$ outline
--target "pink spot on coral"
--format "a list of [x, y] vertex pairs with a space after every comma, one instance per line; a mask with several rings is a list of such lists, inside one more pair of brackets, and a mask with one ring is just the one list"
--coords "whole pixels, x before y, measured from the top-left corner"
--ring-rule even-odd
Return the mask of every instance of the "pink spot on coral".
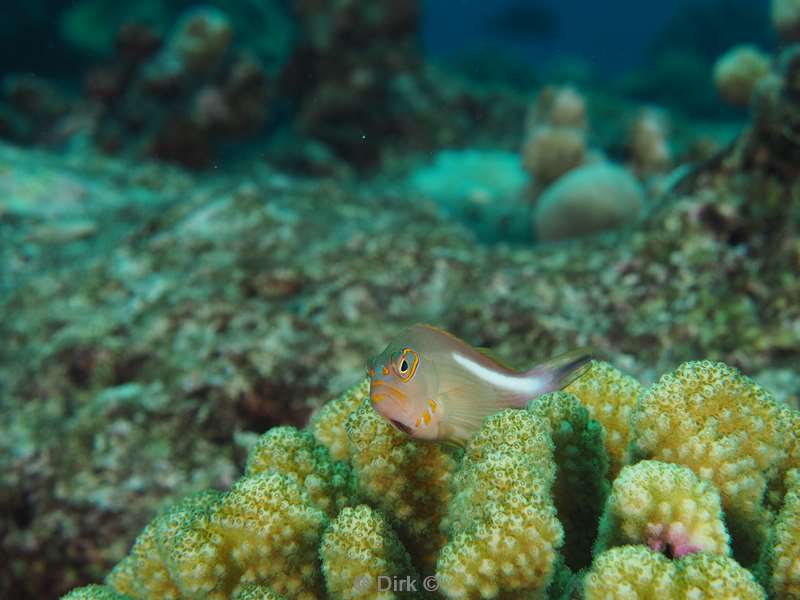
[[663, 553], [672, 558], [680, 558], [693, 553], [701, 551], [702, 547], [693, 541], [691, 539], [683, 524], [679, 523], [673, 523], [666, 527], [662, 524], [649, 524], [647, 527], [647, 532], [645, 540], [646, 544], [654, 551]]

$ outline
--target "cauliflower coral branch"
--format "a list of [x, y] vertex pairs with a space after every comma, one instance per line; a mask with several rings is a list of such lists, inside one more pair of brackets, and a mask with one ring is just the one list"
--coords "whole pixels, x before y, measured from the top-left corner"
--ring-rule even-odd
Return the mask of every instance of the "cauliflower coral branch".
[[639, 408], [634, 417], [637, 457], [687, 465], [700, 477], [712, 482], [720, 492], [736, 554], [746, 564], [752, 564], [758, 556], [768, 534], [771, 514], [763, 505], [768, 484], [781, 476], [780, 469], [786, 459], [790, 433], [782, 406], [765, 390], [751, 380], [725, 364], [701, 361], [684, 363], [675, 372], [665, 375], [642, 395]]
[[[369, 598], [380, 600], [391, 600], [397, 596], [384, 582], [388, 580], [409, 580], [419, 583], [419, 577], [405, 549], [388, 523], [380, 513], [366, 505], [343, 509], [324, 535], [320, 552], [328, 592], [335, 600], [355, 600]], [[423, 597], [424, 593], [411, 593], [407, 596], [412, 598]]]
[[608, 458], [605, 447], [605, 435], [601, 425], [589, 417], [588, 411], [572, 393], [554, 392], [540, 397], [529, 404], [528, 410], [549, 425], [551, 438], [554, 444], [554, 458], [556, 466], [556, 475], [552, 493], [565, 534], [564, 558], [567, 566], [576, 570], [589, 566], [591, 559], [591, 549], [595, 539], [601, 511], [609, 491], [606, 476], [608, 468]]
[[446, 541], [440, 527], [451, 497], [451, 477], [456, 465], [454, 457], [441, 445], [420, 443], [395, 430], [365, 401], [348, 418], [346, 426], [351, 445], [352, 462], [359, 493], [385, 513], [425, 574], [433, 571], [437, 553]]
[[605, 442], [610, 461], [609, 475], [612, 480], [629, 461], [628, 452], [632, 431], [632, 419], [639, 395], [645, 390], [639, 382], [607, 363], [593, 360], [590, 372], [569, 385], [565, 390], [574, 394], [587, 408], [591, 417], [599, 422], [606, 431]]
[[711, 599], [718, 600], [760, 600], [765, 598], [764, 591], [756, 582], [752, 574], [729, 557], [702, 553], [692, 554], [679, 561], [673, 561], [643, 546], [622, 546], [606, 551], [597, 558], [584, 583], [585, 600], [626, 600], [630, 599], [691, 600]]
[[775, 598], [800, 599], [800, 469], [794, 469], [787, 474], [787, 493], [775, 526], [774, 542], [768, 552], [769, 560], [768, 566], [772, 573], [770, 582]]
[[700, 479], [687, 467], [654, 461], [643, 461], [631, 466], [625, 467], [614, 483], [603, 518], [598, 543], [598, 551], [610, 546], [629, 544], [645, 544], [653, 550], [671, 557], [680, 558], [695, 552], [706, 552], [725, 555], [730, 554], [729, 539], [724, 523], [719, 494], [709, 482]]
[[448, 512], [450, 540], [440, 553], [436, 575], [445, 597], [462, 599], [495, 598], [502, 592], [510, 593], [514, 597], [545, 592], [552, 578], [558, 549], [563, 544], [563, 529], [557, 518], [551, 494], [555, 472], [549, 422], [526, 411], [506, 410], [486, 419], [484, 426], [468, 444], [461, 468], [455, 479], [456, 495]]

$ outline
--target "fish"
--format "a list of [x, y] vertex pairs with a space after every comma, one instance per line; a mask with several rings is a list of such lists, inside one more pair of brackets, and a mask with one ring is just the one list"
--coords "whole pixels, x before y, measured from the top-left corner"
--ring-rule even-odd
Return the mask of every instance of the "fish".
[[427, 324], [416, 324], [398, 333], [381, 354], [368, 361], [367, 370], [370, 381], [370, 400], [374, 409], [396, 429], [416, 439], [445, 442], [462, 447], [480, 428], [486, 417], [508, 408], [524, 409], [529, 401], [549, 392], [560, 390], [587, 372], [591, 361], [591, 352], [585, 348], [576, 349], [525, 371], [517, 371], [505, 365], [486, 350], [474, 347], [446, 331]]

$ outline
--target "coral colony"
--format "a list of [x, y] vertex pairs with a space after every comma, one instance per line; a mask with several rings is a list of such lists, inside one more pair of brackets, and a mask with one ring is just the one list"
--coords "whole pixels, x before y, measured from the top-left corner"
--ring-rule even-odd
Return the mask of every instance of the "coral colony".
[[800, 413], [776, 401], [766, 390], [723, 363], [687, 362], [646, 389], [607, 363], [594, 362], [589, 373], [562, 391], [544, 395], [520, 410], [507, 409], [490, 417], [463, 450], [414, 440], [393, 429], [370, 405], [367, 380], [322, 407], [304, 429], [277, 427], [265, 433], [251, 449], [244, 476], [226, 492], [201, 492], [167, 509], [145, 528], [130, 552], [110, 573], [105, 584], [72, 591], [66, 598], [358, 598], [405, 592], [424, 595], [435, 592], [403, 584], [434, 576], [436, 592], [446, 598], [519, 598], [566, 597], [578, 587], [588, 599], [628, 597], [701, 598], [793, 598], [800, 592], [800, 529]]

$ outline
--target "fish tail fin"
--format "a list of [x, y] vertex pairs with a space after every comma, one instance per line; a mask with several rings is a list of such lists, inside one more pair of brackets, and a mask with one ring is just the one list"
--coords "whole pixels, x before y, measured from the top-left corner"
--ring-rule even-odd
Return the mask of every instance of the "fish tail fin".
[[592, 353], [590, 348], [579, 348], [560, 355], [544, 363], [538, 365], [526, 373], [526, 376], [536, 378], [542, 390], [540, 394], [561, 390], [588, 372], [591, 367]]

